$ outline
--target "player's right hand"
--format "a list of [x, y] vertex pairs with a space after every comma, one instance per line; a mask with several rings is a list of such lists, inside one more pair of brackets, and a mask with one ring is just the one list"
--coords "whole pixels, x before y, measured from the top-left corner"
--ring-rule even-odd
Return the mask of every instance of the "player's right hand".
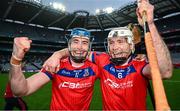
[[53, 53], [53, 55], [44, 62], [43, 67], [46, 71], [48, 71], [52, 73], [56, 73], [59, 69], [60, 65], [59, 66], [60, 61], [59, 63], [60, 59], [56, 54], [57, 53]]
[[138, 18], [138, 21], [141, 26], [143, 26], [143, 22], [142, 19], [144, 11], [146, 12], [146, 18], [147, 22], [149, 25], [154, 23], [154, 17], [153, 19], [154, 15], [154, 12], [153, 14], [154, 10], [154, 6], [148, 2], [150, 1], [148, 0], [139, 0], [138, 2], [138, 6], [136, 10], [136, 14]]
[[15, 39], [14, 37], [13, 51], [13, 55], [17, 58], [22, 60], [23, 59], [26, 52], [29, 51], [31, 43], [32, 43], [32, 40], [28, 39], [28, 37], [16, 37]]

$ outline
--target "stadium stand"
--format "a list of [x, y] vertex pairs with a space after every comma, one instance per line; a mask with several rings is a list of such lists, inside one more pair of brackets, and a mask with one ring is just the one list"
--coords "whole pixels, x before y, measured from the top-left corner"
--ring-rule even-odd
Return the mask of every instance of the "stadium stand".
[[[133, 23], [137, 23], [135, 12], [136, 4], [137, 3], [133, 2], [129, 3], [115, 10], [109, 14], [105, 13], [101, 13], [97, 15], [93, 15], [86, 11], [82, 10], [76, 11], [72, 13], [67, 12], [63, 12], [56, 10], [49, 6], [45, 6], [42, 2], [38, 2], [31, 0], [2, 0], [0, 6], [0, 58], [1, 56], [0, 65], [0, 69], [8, 71], [9, 67], [9, 59], [11, 55], [12, 49], [13, 37], [26, 36], [33, 40], [32, 47], [28, 55], [31, 62], [27, 61], [27, 67], [24, 69], [31, 70], [36, 70], [41, 66], [43, 61], [51, 54], [55, 51], [63, 48], [67, 47], [67, 43], [65, 37], [66, 33], [67, 35], [71, 29], [75, 27], [83, 27], [88, 29], [92, 32], [92, 36], [95, 38], [92, 46], [92, 50], [99, 51], [105, 51], [104, 45], [104, 41], [108, 34], [110, 28], [114, 27], [123, 26], [127, 25], [129, 22]], [[180, 8], [178, 7], [179, 1], [174, 2], [167, 0], [150, 0], [151, 3], [155, 5], [155, 21], [161, 34], [172, 54], [173, 61], [176, 65], [180, 63], [179, 54], [180, 56], [180, 14], [177, 14], [180, 12]], [[137, 53], [143, 51], [145, 54], [145, 45], [142, 41], [137, 48]], [[11, 7], [9, 12], [8, 7]], [[173, 12], [174, 15], [170, 16]], [[143, 36], [141, 40], [143, 41]]]
[[19, 24], [15, 23], [4, 22], [0, 21], [0, 26], [5, 26], [5, 27], [1, 29], [0, 34], [1, 36], [14, 37], [23, 36], [27, 36], [33, 40], [51, 41], [53, 42], [64, 41], [64, 39], [60, 36], [64, 36], [62, 32], [62, 31], [51, 30], [44, 28], [40, 28], [36, 27], [23, 24]]

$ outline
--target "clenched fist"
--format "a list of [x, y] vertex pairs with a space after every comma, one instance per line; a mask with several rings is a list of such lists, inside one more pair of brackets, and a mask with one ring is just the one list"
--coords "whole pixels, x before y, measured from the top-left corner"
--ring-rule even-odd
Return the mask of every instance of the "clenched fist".
[[19, 59], [23, 60], [21, 59], [23, 59], [26, 52], [29, 51], [32, 41], [33, 40], [31, 40], [26, 37], [18, 37], [14, 39], [13, 50], [13, 55]]
[[146, 13], [146, 18], [147, 22], [149, 25], [153, 23], [154, 23], [154, 12], [153, 14], [154, 10], [154, 6], [149, 3], [149, 0], [138, 0], [138, 6], [136, 10], [137, 18], [138, 16], [138, 21], [141, 26], [143, 26], [142, 15], [143, 17], [144, 10]]

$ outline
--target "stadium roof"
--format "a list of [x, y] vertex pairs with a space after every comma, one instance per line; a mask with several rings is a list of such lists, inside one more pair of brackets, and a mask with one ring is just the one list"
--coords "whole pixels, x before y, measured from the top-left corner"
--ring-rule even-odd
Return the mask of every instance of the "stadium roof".
[[[71, 29], [75, 27], [83, 27], [88, 29], [92, 29], [103, 30], [114, 27], [122, 26], [126, 25], [130, 22], [135, 23], [137, 23], [135, 11], [136, 7], [137, 7], [136, 2], [132, 2], [128, 4], [127, 5], [114, 10], [112, 13], [107, 13], [101, 12], [98, 14], [91, 15], [88, 11], [84, 10], [77, 10], [73, 12], [66, 12], [54, 9], [52, 6], [47, 5], [43, 5], [40, 0], [1, 0], [0, 9], [0, 19], [2, 20], [15, 22], [13, 21], [22, 21], [18, 23], [33, 24], [37, 24], [44, 27], [56, 27], [64, 30], [69, 29]], [[155, 5], [155, 17], [156, 19], [160, 19], [169, 15], [173, 13], [177, 13], [180, 12], [180, 0], [150, 0], [151, 3]]]

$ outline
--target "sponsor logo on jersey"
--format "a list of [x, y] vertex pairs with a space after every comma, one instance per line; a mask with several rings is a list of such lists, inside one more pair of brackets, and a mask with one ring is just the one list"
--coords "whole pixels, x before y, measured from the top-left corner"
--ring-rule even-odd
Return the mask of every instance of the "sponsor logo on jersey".
[[104, 80], [104, 84], [105, 84], [111, 87], [112, 88], [117, 88], [117, 89], [121, 88], [122, 89], [129, 88], [133, 87], [133, 81], [131, 80], [124, 82], [120, 83], [116, 83], [116, 82], [108, 78], [109, 79]]
[[120, 78], [118, 79], [124, 78], [128, 75], [133, 73], [136, 72], [136, 71], [133, 65], [131, 65], [125, 68], [118, 68], [120, 69], [115, 68], [113, 64], [109, 64], [105, 66], [104, 65], [104, 69], [117, 78]]
[[82, 83], [76, 82], [78, 83], [68, 82], [63, 82], [61, 83], [60, 83], [58, 87], [61, 88], [67, 88], [74, 89], [87, 88], [92, 86], [92, 83]]

